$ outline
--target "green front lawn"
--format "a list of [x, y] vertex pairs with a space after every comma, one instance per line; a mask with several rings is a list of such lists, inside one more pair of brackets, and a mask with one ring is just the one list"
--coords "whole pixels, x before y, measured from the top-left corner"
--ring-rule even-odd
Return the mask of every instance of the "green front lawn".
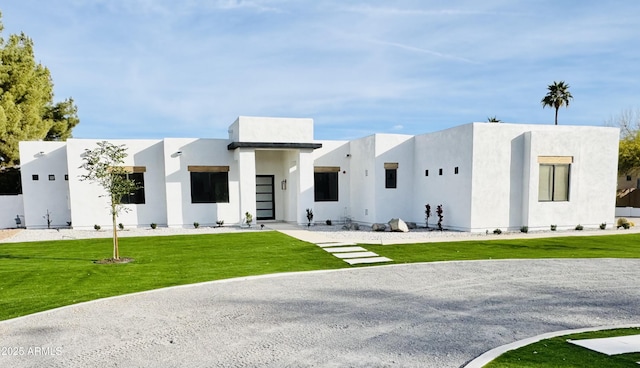
[[505, 353], [483, 367], [490, 368], [539, 368], [543, 367], [566, 368], [580, 367], [585, 368], [593, 367], [622, 368], [637, 368], [640, 360], [640, 353], [634, 353], [609, 356], [566, 342], [567, 338], [575, 340], [634, 335], [640, 334], [640, 328], [631, 328], [627, 329], [619, 329], [590, 332], [568, 335], [547, 339]]
[[[15, 317], [66, 305], [111, 296], [177, 285], [236, 277], [283, 272], [345, 268], [351, 266], [314, 245], [295, 239], [274, 231], [241, 233], [125, 238], [120, 239], [121, 256], [135, 258], [134, 263], [113, 265], [94, 264], [93, 260], [111, 257], [111, 239], [96, 239], [0, 244], [0, 321]], [[606, 236], [454, 242], [399, 245], [364, 245], [367, 249], [400, 263], [458, 260], [535, 258], [640, 258], [640, 234]]]
[[601, 236], [571, 236], [551, 238], [512, 239], [476, 241], [477, 240], [449, 242], [393, 245], [362, 245], [368, 250], [393, 259], [395, 263], [405, 263], [462, 260], [511, 259], [556, 258], [640, 258], [640, 234], [632, 234]]
[[343, 268], [349, 265], [325, 252], [321, 248], [274, 231], [224, 234], [120, 238], [120, 256], [134, 258], [134, 262], [127, 264], [94, 264], [93, 260], [112, 257], [112, 239], [94, 239], [0, 244], [0, 320], [7, 319], [70, 304], [111, 296], [177, 285], [244, 276], [296, 271]]

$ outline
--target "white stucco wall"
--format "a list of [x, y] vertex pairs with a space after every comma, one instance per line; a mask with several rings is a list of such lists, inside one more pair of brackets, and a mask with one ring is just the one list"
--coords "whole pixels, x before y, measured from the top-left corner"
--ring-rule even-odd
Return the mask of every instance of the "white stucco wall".
[[[471, 213], [472, 223], [469, 231], [492, 231], [496, 228], [516, 230], [525, 225], [532, 230], [549, 228], [552, 223], [561, 228], [573, 228], [579, 224], [588, 227], [596, 227], [603, 222], [612, 222], [615, 210], [615, 196], [617, 161], [618, 133], [617, 128], [510, 124], [474, 123], [472, 203]], [[574, 161], [571, 166], [570, 185], [570, 200], [566, 202], [538, 202], [539, 156], [572, 156]]]
[[376, 222], [375, 206], [377, 178], [376, 173], [375, 142], [375, 137], [374, 135], [358, 139], [350, 142], [350, 178], [351, 186], [349, 190], [350, 202], [343, 210], [344, 214], [340, 218], [349, 217], [356, 221], [367, 223], [372, 223]]
[[338, 178], [338, 201], [324, 202], [314, 202], [314, 222], [323, 223], [329, 220], [336, 223], [341, 221], [344, 216], [345, 211], [350, 205], [350, 189], [352, 172], [351, 171], [351, 164], [352, 158], [350, 145], [348, 141], [321, 141], [323, 147], [314, 151], [314, 166], [324, 166], [339, 167]]
[[[425, 205], [429, 204], [431, 208], [430, 227], [436, 227], [438, 220], [436, 210], [438, 205], [442, 205], [443, 211], [443, 227], [460, 230], [468, 230], [471, 222], [471, 187], [473, 171], [473, 127], [471, 123], [437, 132], [421, 135], [415, 137], [414, 191], [411, 206], [411, 220], [421, 224], [425, 224]], [[458, 166], [458, 174], [454, 173]], [[428, 169], [428, 177], [424, 174]], [[442, 175], [438, 174], [442, 168]]]
[[21, 227], [24, 226], [24, 210], [23, 195], [0, 195], [0, 229], [11, 228], [15, 228], [17, 225], [15, 220], [16, 216], [19, 216], [22, 222]]
[[229, 127], [229, 136], [232, 142], [265, 142], [288, 143], [296, 142], [299, 143], [309, 143], [313, 142], [313, 119], [303, 118], [284, 118], [262, 117], [250, 117], [242, 116], [237, 118], [235, 122]]
[[[68, 227], [68, 222], [72, 221], [69, 200], [69, 181], [65, 180], [65, 175], [69, 173], [67, 166], [67, 153], [64, 142], [52, 142], [31, 141], [19, 143], [21, 166], [21, 178], [22, 182], [25, 223], [27, 228], [47, 228], [47, 222], [46, 215], [48, 210], [51, 223], [51, 227]], [[38, 180], [33, 180], [33, 175], [38, 175]], [[49, 180], [49, 175], [53, 175], [54, 180]]]
[[[125, 146], [128, 154], [124, 161], [123, 166], [145, 166], [144, 178], [145, 204], [129, 204], [124, 206], [130, 211], [122, 211], [118, 217], [117, 222], [129, 227], [133, 226], [146, 227], [153, 223], [163, 226], [167, 225], [164, 177], [165, 177], [162, 140], [108, 140], [112, 144]], [[110, 207], [103, 188], [96, 183], [82, 181], [78, 178], [86, 172], [79, 167], [83, 164], [82, 155], [86, 149], [94, 149], [100, 140], [86, 139], [68, 139], [67, 144], [70, 198], [73, 227], [80, 229], [91, 229], [97, 224], [106, 229], [111, 227]]]
[[[198, 222], [202, 226], [215, 226], [217, 220], [223, 220], [225, 225], [237, 224], [241, 221], [240, 206], [240, 187], [239, 164], [234, 156], [234, 152], [226, 149], [229, 141], [222, 139], [208, 139], [168, 138], [164, 141], [163, 159], [165, 167], [167, 223], [171, 227], [192, 227], [194, 222]], [[229, 166], [229, 203], [191, 203], [191, 181], [188, 166]], [[255, 180], [253, 191], [255, 191]]]

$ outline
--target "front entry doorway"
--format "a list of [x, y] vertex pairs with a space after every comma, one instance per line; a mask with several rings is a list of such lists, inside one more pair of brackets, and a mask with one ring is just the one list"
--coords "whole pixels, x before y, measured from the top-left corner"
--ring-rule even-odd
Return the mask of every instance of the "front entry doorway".
[[275, 207], [274, 184], [274, 175], [256, 175], [256, 214], [257, 220], [275, 220]]

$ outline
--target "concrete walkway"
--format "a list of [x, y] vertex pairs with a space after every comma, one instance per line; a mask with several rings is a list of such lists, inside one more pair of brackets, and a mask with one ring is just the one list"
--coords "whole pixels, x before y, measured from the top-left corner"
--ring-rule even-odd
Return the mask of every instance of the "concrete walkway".
[[0, 355], [0, 367], [259, 367], [459, 367], [486, 351], [501, 345], [547, 332], [578, 328], [640, 323], [640, 259], [594, 259], [590, 260], [540, 260], [452, 262], [371, 267], [237, 279], [171, 288], [84, 303], [0, 323], [0, 345], [17, 351], [16, 355]]

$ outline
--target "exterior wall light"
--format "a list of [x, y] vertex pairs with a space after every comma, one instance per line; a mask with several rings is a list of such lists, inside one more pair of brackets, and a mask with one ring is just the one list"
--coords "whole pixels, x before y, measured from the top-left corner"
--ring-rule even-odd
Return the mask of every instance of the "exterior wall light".
[[287, 186], [287, 180], [285, 179], [286, 180], [282, 180], [281, 183], [281, 190], [286, 190]]

